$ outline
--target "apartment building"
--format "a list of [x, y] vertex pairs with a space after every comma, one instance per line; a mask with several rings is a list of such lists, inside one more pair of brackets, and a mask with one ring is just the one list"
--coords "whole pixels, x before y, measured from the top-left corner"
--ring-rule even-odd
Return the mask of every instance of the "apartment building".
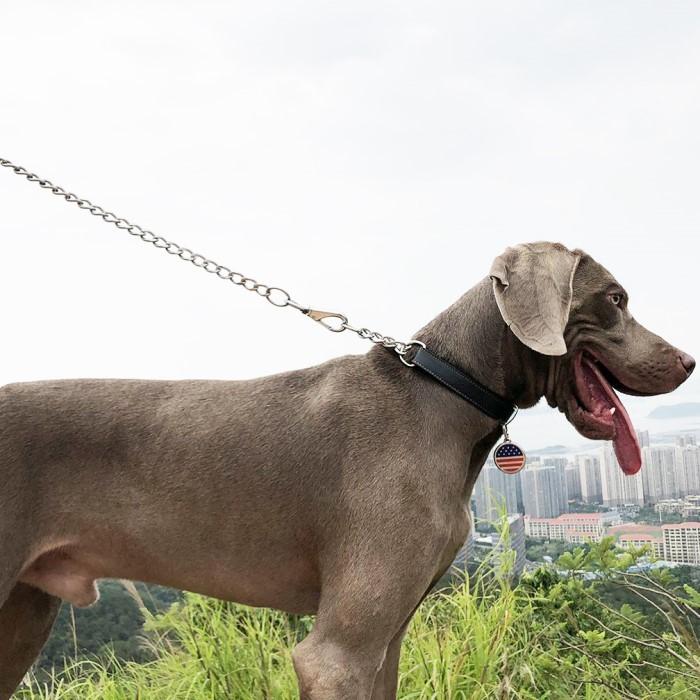
[[634, 475], [626, 475], [620, 468], [612, 446], [607, 444], [599, 450], [602, 497], [603, 503], [607, 506], [612, 507], [624, 505], [631, 505], [640, 506], [644, 505], [644, 496], [642, 476], [643, 470]]
[[489, 458], [477, 479], [472, 497], [474, 505], [474, 509], [478, 525], [496, 522], [504, 509], [507, 514], [514, 514], [519, 512], [519, 493], [520, 479], [519, 475], [510, 475], [502, 473]]
[[640, 547], [644, 545], [649, 545], [654, 556], [670, 562], [693, 565], [700, 565], [700, 522], [691, 521], [677, 524], [665, 524], [660, 526], [631, 524], [625, 524], [610, 528], [608, 534], [614, 536], [621, 547]]
[[526, 515], [534, 517], [555, 517], [568, 510], [565, 468], [562, 464], [549, 465], [535, 464], [520, 473], [524, 511]]
[[691, 495], [681, 499], [670, 499], [658, 501], [654, 506], [654, 511], [661, 514], [678, 514], [682, 516], [684, 520], [694, 520], [700, 517], [700, 495]]
[[579, 478], [582, 500], [587, 503], [602, 503], [602, 488], [600, 474], [600, 464], [599, 459], [595, 456], [587, 454], [580, 454], [576, 456], [576, 462], [579, 472]]
[[640, 548], [644, 546], [648, 546], [653, 556], [659, 559], [666, 559], [664, 550], [663, 541], [662, 530], [660, 526], [629, 523], [625, 523], [610, 528], [607, 534], [615, 537], [618, 545], [624, 548]]
[[582, 492], [580, 475], [580, 471], [578, 465], [572, 463], [565, 466], [566, 487], [567, 499], [569, 500], [582, 501]]
[[508, 519], [508, 538], [503, 542], [497, 533], [482, 534], [472, 530], [465, 543], [456, 556], [452, 566], [458, 569], [466, 569], [469, 563], [476, 564], [489, 558], [494, 564], [498, 563], [505, 552], [512, 558], [512, 575], [518, 577], [522, 574], [526, 562], [525, 529], [522, 515], [510, 515]]
[[700, 522], [686, 522], [678, 524], [667, 524], [662, 526], [664, 558], [669, 561], [686, 564], [700, 565]]
[[618, 540], [618, 545], [626, 549], [631, 548], [638, 549], [647, 545], [651, 554], [657, 559], [665, 559], [663, 542], [662, 538], [656, 537], [646, 534], [622, 534]]

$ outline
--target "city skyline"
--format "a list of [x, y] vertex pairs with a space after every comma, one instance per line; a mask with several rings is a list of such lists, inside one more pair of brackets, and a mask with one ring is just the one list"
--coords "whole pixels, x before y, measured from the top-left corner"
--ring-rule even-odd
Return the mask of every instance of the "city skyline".
[[594, 450], [573, 454], [532, 457], [523, 471], [516, 475], [503, 474], [494, 464], [490, 455], [477, 480], [472, 497], [472, 502], [477, 521], [492, 522], [504, 506], [508, 513], [540, 518], [555, 518], [568, 512], [570, 501], [610, 508], [644, 506], [700, 494], [700, 437], [695, 430], [685, 430], [676, 434], [673, 444], [643, 430], [639, 434], [643, 462], [642, 469], [635, 475], [627, 476], [620, 469], [610, 443], [600, 443]]
[[[670, 565], [683, 564], [700, 566], [700, 433], [686, 429], [672, 435], [658, 436], [643, 430], [638, 433], [642, 454], [642, 469], [636, 474], [627, 477], [619, 467], [611, 443], [601, 443], [594, 449], [581, 453], [532, 457], [526, 469], [513, 476], [502, 473], [489, 457], [476, 483], [471, 503], [476, 523], [461, 554], [463, 559], [475, 556], [475, 552], [504, 546], [484, 532], [499, 520], [505, 509], [510, 527], [514, 528], [515, 536], [510, 546], [516, 553], [516, 559], [525, 558], [525, 538], [581, 544], [600, 541], [607, 536], [612, 536], [619, 547], [628, 548], [646, 547], [654, 558]], [[659, 523], [637, 522], [639, 510], [646, 507], [658, 514]], [[593, 512], [578, 512], [581, 505]]]

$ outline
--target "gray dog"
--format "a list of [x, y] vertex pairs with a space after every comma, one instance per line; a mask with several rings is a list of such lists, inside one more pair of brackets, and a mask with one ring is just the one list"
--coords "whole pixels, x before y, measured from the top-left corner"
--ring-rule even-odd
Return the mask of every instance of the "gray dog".
[[[386, 349], [375, 347], [365, 355], [339, 358], [316, 367], [250, 381], [69, 380], [4, 386], [0, 399], [0, 700], [9, 698], [46, 641], [61, 600], [85, 607], [97, 599], [96, 579], [119, 578], [153, 582], [252, 605], [318, 615], [314, 629], [292, 654], [303, 699], [394, 699], [401, 640], [415, 608], [453, 560], [470, 527], [469, 498], [482, 465], [501, 434], [501, 425], [417, 369], [408, 368]], [[496, 259], [489, 275], [416, 335], [430, 350], [521, 408], [531, 407], [543, 396], [586, 437], [613, 440], [621, 469], [633, 474], [642, 463], [636, 435], [614, 390], [650, 396], [675, 390], [694, 369], [694, 360], [638, 324], [628, 312], [626, 292], [604, 268], [587, 255], [549, 242], [512, 247]]]

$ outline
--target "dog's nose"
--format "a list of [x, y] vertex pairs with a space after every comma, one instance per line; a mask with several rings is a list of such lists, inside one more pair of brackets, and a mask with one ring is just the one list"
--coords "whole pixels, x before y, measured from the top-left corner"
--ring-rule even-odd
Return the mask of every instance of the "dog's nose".
[[696, 362], [694, 358], [685, 352], [681, 352], [679, 356], [680, 361], [689, 376], [692, 373], [696, 365]]

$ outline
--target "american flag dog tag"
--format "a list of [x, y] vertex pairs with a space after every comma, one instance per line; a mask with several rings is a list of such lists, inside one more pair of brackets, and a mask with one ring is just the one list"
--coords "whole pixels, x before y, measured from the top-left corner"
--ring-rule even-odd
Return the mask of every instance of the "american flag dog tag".
[[522, 450], [514, 443], [507, 441], [503, 441], [496, 449], [494, 453], [494, 461], [497, 467], [503, 472], [507, 474], [514, 474], [520, 471], [524, 466], [526, 461], [526, 457]]
[[503, 429], [504, 440], [494, 451], [493, 458], [496, 465], [504, 474], [516, 474], [525, 466], [526, 460], [526, 456], [519, 446], [509, 440], [507, 428], [504, 424]]

